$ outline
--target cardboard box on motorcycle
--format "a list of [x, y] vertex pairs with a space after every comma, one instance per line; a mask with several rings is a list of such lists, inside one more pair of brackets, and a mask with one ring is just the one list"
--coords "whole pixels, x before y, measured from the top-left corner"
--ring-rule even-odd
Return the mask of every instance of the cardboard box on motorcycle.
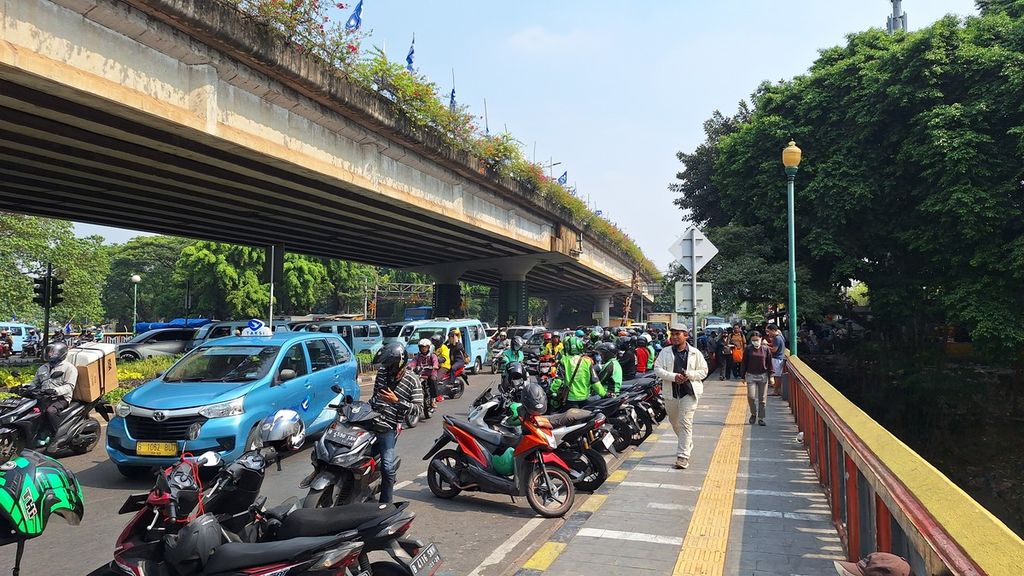
[[84, 402], [92, 402], [104, 394], [118, 387], [118, 383], [116, 363], [116, 348], [115, 344], [97, 343], [89, 343], [69, 350], [68, 358], [70, 362], [78, 368], [78, 377], [75, 389], [73, 393], [73, 399]]

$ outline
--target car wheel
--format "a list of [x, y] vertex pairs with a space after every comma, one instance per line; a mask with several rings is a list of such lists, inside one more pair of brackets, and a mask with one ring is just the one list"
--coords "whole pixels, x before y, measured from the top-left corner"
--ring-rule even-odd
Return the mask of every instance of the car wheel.
[[136, 361], [142, 359], [138, 353], [130, 351], [126, 351], [119, 354], [118, 358], [122, 361]]
[[260, 435], [260, 426], [257, 425], [251, 430], [247, 437], [245, 445], [245, 451], [260, 449], [263, 445]]
[[471, 370], [471, 375], [476, 375], [481, 373], [483, 367], [481, 358], [477, 357]]

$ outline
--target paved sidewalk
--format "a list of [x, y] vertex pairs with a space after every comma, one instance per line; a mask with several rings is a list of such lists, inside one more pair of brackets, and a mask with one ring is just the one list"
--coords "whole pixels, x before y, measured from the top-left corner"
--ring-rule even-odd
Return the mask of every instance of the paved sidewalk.
[[769, 398], [767, 427], [749, 426], [745, 388], [735, 381], [708, 380], [695, 419], [695, 437], [690, 469], [675, 471], [675, 437], [667, 420], [579, 509], [528, 561], [516, 576], [652, 575], [823, 575], [834, 573], [831, 562], [844, 556], [839, 540], [830, 520], [830, 509], [801, 446], [795, 442], [796, 428], [787, 405], [778, 398]]

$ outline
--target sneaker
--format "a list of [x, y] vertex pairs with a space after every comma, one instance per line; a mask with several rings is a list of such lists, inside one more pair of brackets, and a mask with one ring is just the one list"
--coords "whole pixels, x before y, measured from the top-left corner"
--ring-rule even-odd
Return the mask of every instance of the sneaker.
[[720, 381], [724, 381], [726, 378], [724, 376], [720, 376]]
[[763, 419], [759, 419], [757, 423], [758, 423], [759, 426], [766, 426], [765, 420]]
[[689, 467], [689, 462], [687, 458], [677, 457], [674, 467], [677, 469], [685, 469]]
[[755, 424], [756, 418], [756, 416], [755, 415], [751, 415], [749, 419], [749, 424], [751, 425]]

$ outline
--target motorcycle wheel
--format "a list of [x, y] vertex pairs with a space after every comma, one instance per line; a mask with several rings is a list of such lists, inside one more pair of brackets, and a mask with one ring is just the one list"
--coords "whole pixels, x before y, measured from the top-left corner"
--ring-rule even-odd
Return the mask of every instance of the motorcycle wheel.
[[561, 517], [570, 510], [574, 502], [575, 490], [571, 480], [567, 473], [559, 468], [551, 467], [546, 469], [550, 485], [545, 480], [544, 472], [538, 464], [531, 473], [528, 480], [526, 497], [530, 505], [539, 515], [549, 518]]
[[[428, 486], [433, 494], [439, 498], [450, 499], [458, 495], [462, 490], [451, 484], [438, 472], [428, 465], [427, 475]], [[457, 465], [460, 459], [459, 454], [454, 450], [448, 448], [437, 453], [432, 460], [437, 460], [454, 469]]]
[[575, 483], [576, 488], [581, 491], [593, 492], [601, 486], [607, 478], [608, 475], [607, 464], [603, 456], [598, 452], [592, 448], [584, 451], [581, 455], [581, 459], [588, 464], [587, 470], [582, 478]]
[[415, 428], [418, 424], [422, 415], [422, 406], [414, 404], [406, 415], [405, 422], [407, 428]]
[[405, 567], [393, 562], [378, 561], [371, 564], [370, 571], [374, 576], [411, 576], [412, 572]]
[[0, 463], [6, 462], [18, 456], [25, 447], [25, 442], [21, 437], [15, 434], [9, 434], [0, 439]]
[[491, 374], [496, 374], [498, 370], [497, 363], [493, 358], [491, 362], [490, 361]]
[[655, 417], [658, 423], [663, 422], [667, 415], [667, 411], [659, 404], [655, 403], [653, 407], [655, 413]]
[[431, 418], [436, 410], [435, 400], [432, 398], [425, 398], [424, 402], [423, 411], [423, 416], [422, 416], [424, 420]]
[[636, 410], [637, 420], [640, 428], [634, 432], [630, 440], [633, 445], [638, 446], [642, 444], [651, 434], [653, 431], [653, 424], [651, 421], [649, 414], [641, 410]]
[[99, 443], [99, 435], [100, 425], [98, 420], [94, 417], [89, 417], [81, 429], [83, 431], [90, 430], [94, 430], [94, 437], [90, 443], [83, 445], [76, 445], [72, 442], [71, 446], [72, 452], [79, 455], [90, 452]]
[[612, 433], [614, 442], [613, 443], [613, 447], [616, 451], [621, 453], [631, 444], [632, 428], [627, 424], [617, 420], [613, 425]]
[[454, 399], [461, 398], [465, 389], [468, 385], [468, 377], [463, 374], [456, 378], [449, 390], [449, 398]]

